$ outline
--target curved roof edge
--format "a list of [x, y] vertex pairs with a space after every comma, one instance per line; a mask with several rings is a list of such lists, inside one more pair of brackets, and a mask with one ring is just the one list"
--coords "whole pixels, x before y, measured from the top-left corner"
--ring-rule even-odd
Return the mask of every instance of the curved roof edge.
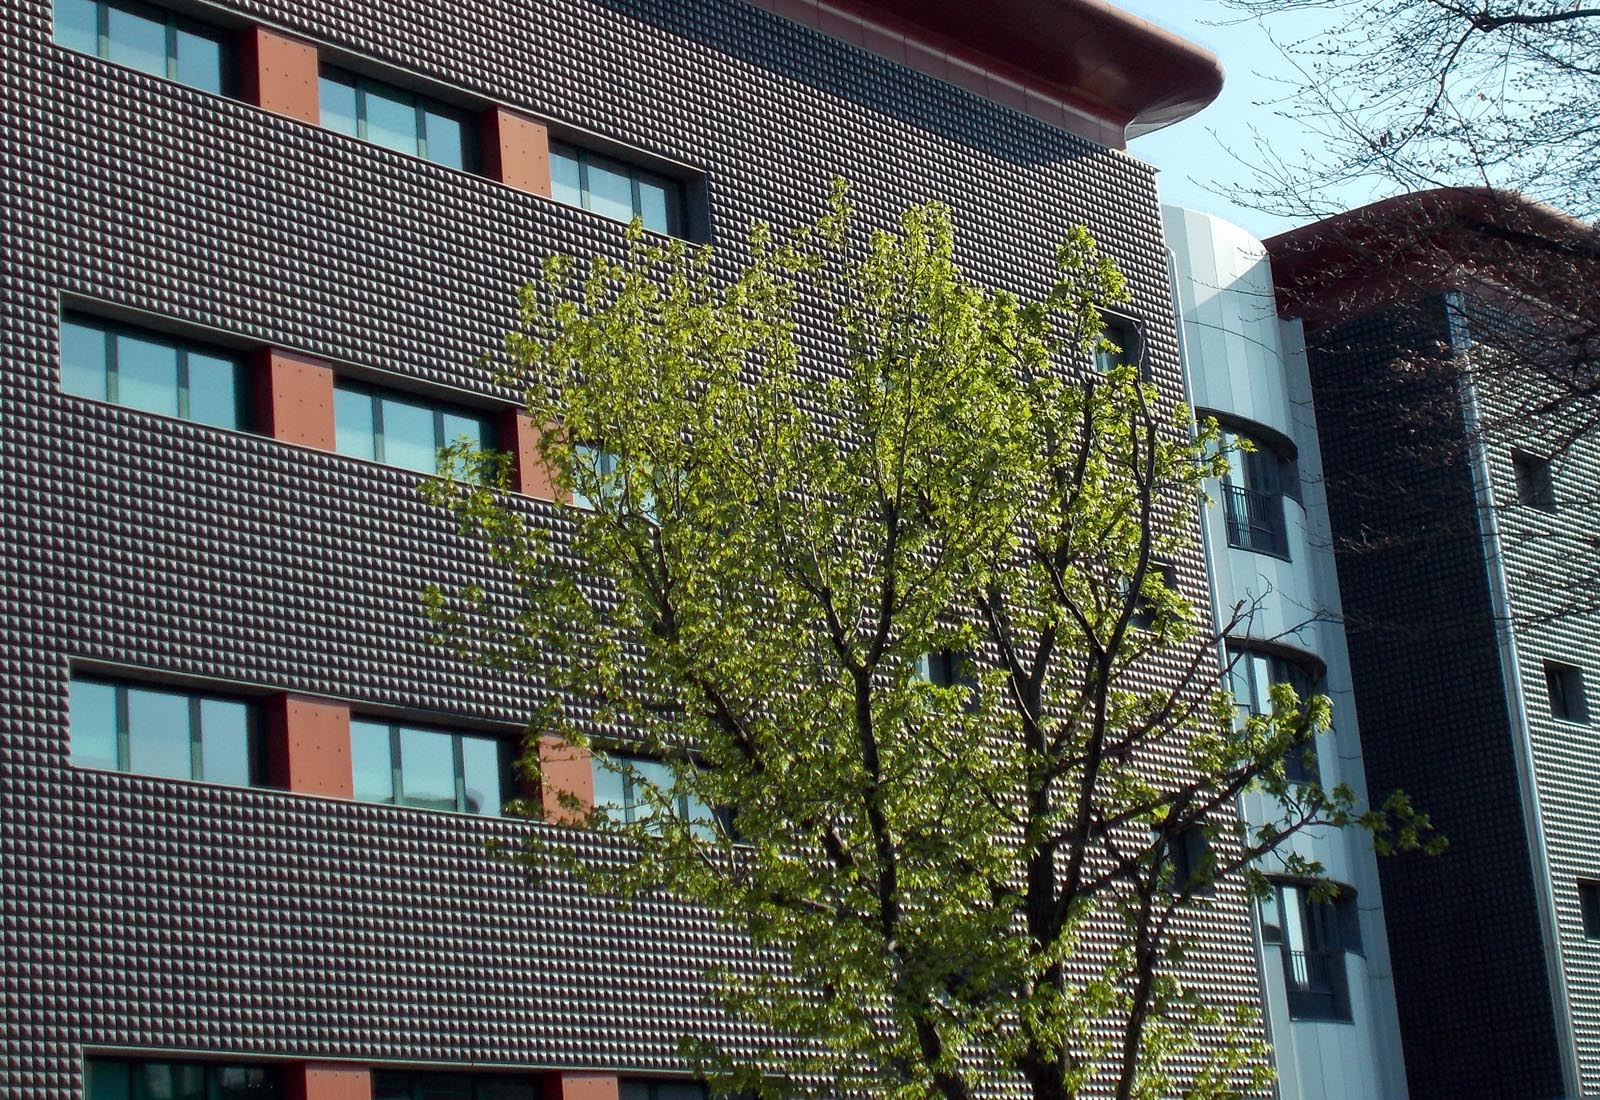
[[1567, 273], [1592, 290], [1600, 269], [1600, 229], [1515, 192], [1482, 187], [1447, 187], [1395, 196], [1281, 233], [1263, 242], [1271, 257], [1280, 314], [1302, 318], [1313, 325], [1341, 319], [1395, 300], [1487, 281], [1508, 285], [1547, 301], [1564, 290], [1542, 275], [1553, 260], [1576, 266]]
[[761, 7], [1056, 124], [1103, 144], [1123, 149], [1127, 140], [1189, 118], [1214, 100], [1222, 89], [1223, 70], [1215, 54], [1103, 0], [990, 0], [980, 5], [967, 0], [750, 0]]

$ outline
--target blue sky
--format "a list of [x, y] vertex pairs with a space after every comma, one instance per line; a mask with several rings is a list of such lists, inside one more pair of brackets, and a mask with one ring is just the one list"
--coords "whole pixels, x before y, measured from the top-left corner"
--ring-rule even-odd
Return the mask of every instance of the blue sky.
[[[1219, 215], [1264, 238], [1296, 224], [1229, 201], [1228, 189], [1252, 178], [1250, 162], [1256, 159], [1256, 132], [1293, 163], [1297, 152], [1314, 146], [1317, 136], [1306, 126], [1278, 116], [1273, 105], [1288, 96], [1297, 72], [1271, 40], [1294, 41], [1313, 37], [1327, 25], [1326, 14], [1313, 12], [1280, 13], [1269, 20], [1272, 37], [1254, 21], [1237, 23], [1238, 16], [1217, 0], [1116, 0], [1118, 6], [1206, 47], [1221, 59], [1227, 77], [1221, 96], [1193, 118], [1130, 142], [1129, 151], [1161, 169], [1160, 184], [1163, 200]], [[1339, 197], [1344, 206], [1359, 206], [1382, 196], [1363, 189]]]

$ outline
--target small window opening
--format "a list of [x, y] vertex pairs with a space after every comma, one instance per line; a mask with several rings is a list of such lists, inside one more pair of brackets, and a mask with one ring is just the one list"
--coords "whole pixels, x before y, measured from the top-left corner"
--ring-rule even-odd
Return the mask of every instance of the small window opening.
[[1545, 511], [1554, 512], [1556, 508], [1550, 459], [1520, 451], [1513, 451], [1512, 460], [1519, 503]]
[[1551, 714], [1555, 718], [1572, 722], [1587, 722], [1587, 709], [1581, 669], [1576, 667], [1546, 660], [1544, 668]]

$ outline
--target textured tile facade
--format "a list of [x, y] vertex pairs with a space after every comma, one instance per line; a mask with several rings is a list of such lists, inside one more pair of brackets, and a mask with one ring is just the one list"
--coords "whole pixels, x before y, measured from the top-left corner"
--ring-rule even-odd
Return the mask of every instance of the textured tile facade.
[[[75, 769], [68, 764], [67, 677], [72, 661], [91, 661], [254, 690], [286, 690], [438, 720], [518, 730], [538, 688], [465, 668], [428, 643], [416, 596], [426, 581], [500, 583], [417, 497], [418, 476], [354, 459], [66, 396], [60, 392], [56, 320], [64, 299], [161, 318], [253, 346], [274, 345], [400, 385], [447, 387], [482, 405], [506, 401], [476, 362], [511, 320], [514, 290], [545, 251], [618, 253], [621, 227], [580, 210], [72, 52], [53, 43], [49, 0], [0, 0], [0, 206], [5, 245], [0, 336], [0, 503], [7, 529], [0, 736], [1, 1095], [57, 1100], [80, 1096], [83, 1051], [111, 1048], [366, 1061], [653, 1070], [676, 1067], [675, 1042], [684, 1031], [744, 1040], [704, 1005], [700, 970], [744, 959], [738, 942], [681, 907], [657, 903], [623, 913], [558, 878], [534, 886], [482, 855], [483, 842], [520, 826], [479, 818]], [[1136, 314], [1148, 320], [1155, 379], [1179, 393], [1174, 328], [1151, 168], [734, 0], [692, 3], [454, 0], [240, 0], [208, 10], [221, 22], [256, 22], [317, 44], [328, 55], [476, 104], [499, 103], [569, 135], [593, 133], [704, 173], [713, 239], [735, 253], [752, 218], [793, 222], [816, 214], [830, 177], [849, 177], [869, 218], [930, 197], [950, 202], [966, 232], [963, 259], [982, 280], [1032, 293], [1049, 285], [1054, 244], [1072, 222], [1085, 221], [1128, 273]], [[1225, 895], [1194, 977], [1232, 1000], [1257, 998], [1248, 922], [1240, 899]], [[1193, 598], [1204, 598], [1198, 558], [1181, 568]], [[553, 509], [528, 502], [539, 523], [560, 524]], [[595, 859], [609, 853], [576, 832]]]

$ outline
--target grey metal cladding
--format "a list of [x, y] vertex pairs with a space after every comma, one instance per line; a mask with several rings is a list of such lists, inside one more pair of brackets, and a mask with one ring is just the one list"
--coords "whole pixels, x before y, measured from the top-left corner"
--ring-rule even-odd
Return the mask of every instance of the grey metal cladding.
[[[507, 822], [72, 769], [67, 762], [68, 662], [88, 659], [494, 722], [521, 721], [535, 689], [465, 668], [428, 643], [416, 602], [422, 583], [480, 576], [475, 554], [416, 498], [417, 477], [403, 471], [65, 396], [58, 391], [57, 318], [62, 295], [92, 299], [430, 384], [503, 400], [475, 361], [510, 321], [514, 289], [544, 251], [619, 251], [620, 227], [580, 211], [55, 46], [47, 0], [0, 0], [0, 207], [5, 243], [0, 389], [0, 494], [8, 540], [0, 730], [0, 922], [5, 944], [0, 1094], [62, 1100], [79, 1094], [82, 1050], [108, 1047], [499, 1065], [670, 1068], [682, 1031], [748, 1040], [704, 1005], [698, 972], [709, 963], [742, 964], [739, 943], [681, 908], [650, 904], [625, 914], [555, 878], [534, 888], [481, 854], [484, 839], [515, 834]], [[934, 197], [955, 207], [969, 269], [988, 282], [1037, 293], [1049, 283], [1053, 246], [1069, 223], [1085, 221], [1128, 273], [1135, 314], [1148, 320], [1155, 380], [1179, 393], [1174, 330], [1152, 169], [733, 0], [672, 4], [486, 0], [253, 0], [217, 8], [704, 170], [717, 240], [735, 250], [752, 218], [791, 222], [814, 214], [833, 175], [850, 177], [869, 217]], [[1239, 1001], [1257, 997], [1245, 910], [1236, 897], [1212, 920], [1211, 949], [1194, 966], [1210, 988]], [[1204, 601], [1198, 557], [1183, 564], [1190, 599]]]

